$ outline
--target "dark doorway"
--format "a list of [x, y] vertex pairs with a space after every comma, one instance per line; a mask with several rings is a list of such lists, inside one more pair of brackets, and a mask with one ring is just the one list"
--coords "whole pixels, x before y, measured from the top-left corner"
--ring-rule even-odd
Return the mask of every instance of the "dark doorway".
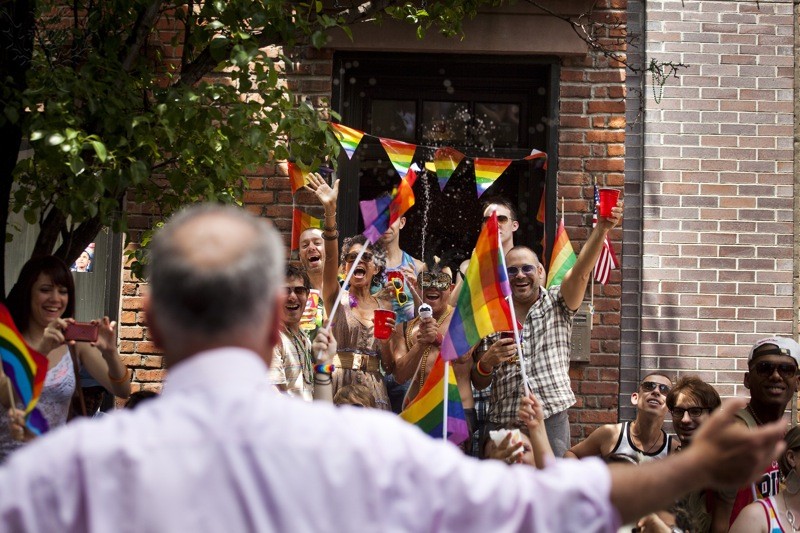
[[[486, 56], [459, 56], [359, 53], [336, 53], [334, 61], [333, 109], [340, 113], [342, 123], [367, 133], [351, 161], [343, 154], [340, 160], [340, 228], [342, 235], [351, 235], [364, 230], [357, 201], [375, 197], [397, 185], [398, 177], [377, 137], [399, 140], [418, 145], [414, 161], [432, 161], [436, 148], [444, 146], [455, 148], [467, 156], [454, 173], [444, 190], [440, 190], [434, 173], [420, 174], [414, 189], [417, 204], [407, 214], [407, 224], [401, 235], [401, 247], [416, 257], [429, 261], [434, 254], [456, 264], [470, 255], [480, 229], [482, 214], [480, 204], [487, 197], [501, 194], [516, 204], [520, 215], [520, 225], [514, 243], [530, 246], [541, 254], [545, 225], [536, 219], [542, 195], [547, 190], [548, 223], [554, 219], [555, 187], [544, 187], [547, 182], [555, 183], [557, 129], [555, 89], [558, 67], [555, 61], [538, 58], [509, 58]], [[472, 162], [474, 157], [502, 158], [515, 160], [481, 198], [477, 197]], [[547, 152], [549, 157], [548, 172], [523, 159], [534, 149]]]

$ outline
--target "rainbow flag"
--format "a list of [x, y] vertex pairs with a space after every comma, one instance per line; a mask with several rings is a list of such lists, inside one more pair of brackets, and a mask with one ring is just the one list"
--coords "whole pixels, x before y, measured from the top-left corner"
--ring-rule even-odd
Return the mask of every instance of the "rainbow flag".
[[411, 144], [391, 139], [379, 138], [380, 141], [395, 169], [401, 178], [405, 177], [409, 170], [416, 149], [416, 145]]
[[441, 346], [441, 355], [446, 360], [454, 360], [465, 354], [484, 337], [495, 332], [513, 330], [509, 304], [506, 298], [511, 292], [504, 260], [499, 240], [499, 231], [496, 212], [493, 212], [480, 234], [468, 266], [461, 291], [446, 335]]
[[[442, 439], [444, 435], [445, 422], [444, 417], [444, 407], [445, 403], [444, 392], [445, 385], [444, 380], [445, 361], [442, 357], [438, 356], [431, 371], [418, 394], [404, 409], [399, 416], [406, 421], [416, 425], [432, 437]], [[451, 365], [447, 365], [448, 369], [447, 384], [447, 418], [446, 423], [447, 439], [457, 445], [461, 444], [469, 435], [467, 424], [456, 380], [455, 374]]]
[[538, 168], [547, 169], [547, 153], [543, 152], [536, 149], [532, 149], [531, 154], [523, 158], [523, 160], [532, 161], [535, 163], [534, 168]]
[[308, 173], [302, 171], [302, 170], [299, 166], [292, 162], [288, 162], [287, 166], [292, 192], [294, 194], [301, 188], [305, 186], [309, 182], [308, 177]]
[[546, 289], [554, 285], [559, 285], [567, 271], [576, 263], [576, 257], [564, 225], [563, 210], [562, 216], [558, 227], [551, 257], [550, 265], [547, 278]]
[[477, 192], [478, 198], [500, 177], [513, 160], [510, 159], [474, 158], [474, 166]]
[[299, 238], [303, 231], [310, 228], [323, 228], [323, 220], [312, 216], [294, 207], [293, 211], [293, 215], [291, 241], [291, 250], [296, 250], [299, 245]]
[[415, 203], [415, 196], [412, 188], [417, 176], [415, 170], [411, 168], [405, 178], [401, 178], [400, 183], [394, 190], [392, 194], [385, 193], [372, 200], [366, 200], [359, 202], [365, 229], [363, 233], [372, 243], [377, 242], [381, 235]]
[[26, 426], [37, 435], [47, 431], [48, 427], [47, 421], [35, 407], [39, 399], [45, 380], [49, 364], [47, 357], [30, 348], [26, 343], [17, 329], [7, 308], [0, 302], [0, 355], [3, 371], [9, 378], [18, 398], [22, 401], [26, 415]]
[[461, 152], [449, 147], [444, 147], [436, 150], [434, 157], [435, 170], [440, 189], [442, 192], [447, 183], [458, 166], [465, 157]]
[[350, 128], [341, 124], [333, 123], [329, 123], [334, 130], [334, 134], [342, 147], [345, 151], [350, 160], [360, 143], [364, 135], [361, 131]]

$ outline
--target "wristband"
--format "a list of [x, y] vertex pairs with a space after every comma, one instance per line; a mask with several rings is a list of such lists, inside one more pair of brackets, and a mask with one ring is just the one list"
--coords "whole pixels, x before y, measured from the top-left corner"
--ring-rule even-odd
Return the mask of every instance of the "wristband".
[[323, 227], [324, 232], [332, 233], [337, 232], [338, 228], [338, 226], [336, 225], [334, 225], [330, 227], [327, 226]]
[[487, 377], [491, 376], [494, 370], [493, 367], [489, 372], [485, 372], [482, 368], [481, 366], [481, 362], [480, 360], [476, 363], [475, 368], [477, 372], [480, 376]]
[[314, 366], [315, 373], [320, 374], [325, 374], [329, 375], [333, 373], [336, 367], [332, 364], [319, 364]]
[[333, 241], [338, 239], [339, 235], [339, 234], [338, 230], [331, 235], [326, 231], [322, 233], [322, 238], [327, 241]]

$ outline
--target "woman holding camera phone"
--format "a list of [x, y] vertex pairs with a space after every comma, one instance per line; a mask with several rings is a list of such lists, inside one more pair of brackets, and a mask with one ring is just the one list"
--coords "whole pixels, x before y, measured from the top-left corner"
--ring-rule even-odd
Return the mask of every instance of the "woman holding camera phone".
[[[67, 339], [65, 335], [70, 325], [74, 323], [75, 294], [73, 277], [65, 263], [53, 256], [44, 256], [31, 259], [23, 267], [16, 284], [9, 294], [7, 303], [13, 319], [24, 339], [30, 347], [47, 356], [49, 363], [45, 384], [37, 406], [48, 422], [51, 429], [66, 423], [71, 402], [76, 389], [76, 371], [73, 361], [86, 368], [90, 375], [116, 396], [127, 398], [130, 393], [130, 371], [121, 362], [117, 349], [115, 324], [106, 317], [91, 322], [97, 329], [96, 342], [85, 342]], [[24, 427], [24, 413], [13, 405], [14, 399], [8, 397], [8, 378], [3, 375], [0, 379], [0, 453], [0, 463], [9, 454], [34, 436]]]

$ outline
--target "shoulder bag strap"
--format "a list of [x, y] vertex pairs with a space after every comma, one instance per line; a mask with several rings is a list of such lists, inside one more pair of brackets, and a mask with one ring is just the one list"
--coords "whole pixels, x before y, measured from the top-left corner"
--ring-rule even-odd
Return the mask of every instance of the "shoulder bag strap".
[[87, 414], [82, 388], [80, 384], [79, 367], [78, 357], [73, 345], [68, 346], [70, 355], [72, 359], [73, 367], [75, 378], [75, 395], [77, 395], [80, 408], [80, 415], [85, 417]]

